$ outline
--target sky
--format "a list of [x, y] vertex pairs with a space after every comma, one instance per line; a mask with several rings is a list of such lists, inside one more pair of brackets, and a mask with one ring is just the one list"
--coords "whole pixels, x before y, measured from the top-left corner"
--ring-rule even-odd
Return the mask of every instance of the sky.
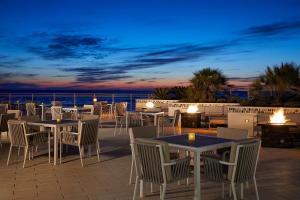
[[40, 0], [0, 0], [0, 89], [133, 89], [181, 86], [187, 86], [194, 73], [206, 67], [217, 68], [228, 78], [229, 83], [237, 87], [244, 87], [265, 71], [267, 66], [279, 65], [283, 62], [293, 62], [300, 65], [300, 0], [267, 0], [263, 1], [249, 0], [213, 0], [207, 1], [193, 0], [146, 0], [131, 1], [119, 0], [96, 1]]

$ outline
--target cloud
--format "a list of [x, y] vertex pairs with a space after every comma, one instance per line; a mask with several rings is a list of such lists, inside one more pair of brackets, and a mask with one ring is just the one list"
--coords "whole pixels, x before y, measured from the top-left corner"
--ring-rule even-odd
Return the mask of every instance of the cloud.
[[0, 55], [0, 68], [7, 69], [20, 68], [25, 67], [24, 64], [32, 59], [30, 58], [14, 58], [4, 55]]
[[257, 26], [253, 26], [246, 29], [241, 32], [241, 35], [253, 37], [265, 37], [278, 36], [286, 33], [292, 31], [299, 31], [300, 29], [300, 21], [292, 21], [290, 22], [280, 22], [269, 24], [261, 25]]

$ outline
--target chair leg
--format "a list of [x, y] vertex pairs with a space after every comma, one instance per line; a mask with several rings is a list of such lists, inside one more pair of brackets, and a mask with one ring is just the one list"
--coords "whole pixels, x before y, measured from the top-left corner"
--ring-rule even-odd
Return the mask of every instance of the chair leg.
[[231, 199], [232, 195], [231, 183], [229, 185], [229, 196]]
[[123, 126], [122, 125], [122, 121], [120, 124], [119, 135], [121, 135], [122, 128]]
[[231, 183], [231, 187], [234, 199], [235, 200], [237, 200], [237, 196], [235, 187], [235, 183]]
[[163, 184], [162, 187], [162, 194], [161, 199], [164, 200], [165, 198], [166, 188], [166, 184]]
[[244, 199], [244, 186], [242, 182], [240, 185], [240, 193], [241, 199]]
[[49, 163], [51, 163], [51, 146], [50, 133], [48, 133], [48, 151]]
[[97, 145], [96, 143], [97, 147], [95, 148], [97, 148], [97, 152], [98, 162], [100, 162], [100, 149], [99, 140], [97, 140]]
[[134, 158], [132, 155], [132, 159], [131, 166], [130, 175], [129, 184], [132, 184], [132, 178], [133, 172], [134, 168], [133, 170], [134, 166]]
[[257, 185], [255, 177], [253, 179], [255, 190], [256, 195], [256, 199], [259, 200], [259, 197]]
[[138, 178], [138, 176], [136, 176], [135, 184], [133, 196], [133, 200], [135, 200], [136, 196], [137, 189], [138, 185], [137, 187], [139, 181]]
[[225, 185], [223, 181], [222, 183], [222, 199], [226, 198], [225, 197]]
[[28, 147], [27, 145], [24, 149], [24, 155], [23, 168], [25, 168], [25, 164], [28, 152]]
[[83, 151], [83, 147], [80, 147], [79, 145], [79, 151], [81, 163], [82, 168], [83, 167], [83, 163], [82, 156], [83, 152], [81, 151]]
[[143, 180], [140, 180], [140, 198], [143, 198], [144, 197], [143, 192]]
[[152, 195], [153, 192], [153, 183], [151, 181], [150, 186], [150, 191]]
[[20, 145], [18, 148], [18, 153], [17, 155], [19, 158], [20, 154]]
[[[12, 145], [11, 144], [9, 151], [7, 162], [7, 167], [9, 164], [9, 162], [11, 154], [12, 149]], [[20, 148], [20, 147], [19, 146], [19, 148]]]
[[62, 162], [62, 142], [60, 137], [60, 165]]
[[116, 122], [114, 132], [114, 137], [116, 135], [116, 131], [118, 124], [118, 120], [116, 120]]

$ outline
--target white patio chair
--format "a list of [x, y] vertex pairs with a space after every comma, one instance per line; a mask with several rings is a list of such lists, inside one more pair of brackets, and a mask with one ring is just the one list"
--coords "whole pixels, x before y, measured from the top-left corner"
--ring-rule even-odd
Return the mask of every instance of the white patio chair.
[[134, 151], [134, 147], [133, 145], [136, 138], [147, 138], [149, 139], [157, 137], [157, 127], [155, 126], [143, 126], [139, 127], [135, 127], [129, 128], [128, 133], [129, 131], [130, 143], [131, 150], [132, 156], [131, 167], [129, 183], [131, 184], [132, 182], [132, 177], [134, 169], [135, 161]]
[[119, 134], [121, 134], [122, 129], [123, 125], [124, 127], [126, 123], [126, 116], [127, 106], [127, 102], [120, 102], [115, 104], [115, 123], [114, 136], [116, 135], [116, 131], [119, 125]]
[[62, 144], [74, 146], [77, 146], [79, 150], [80, 159], [82, 168], [84, 166], [83, 163], [82, 156], [83, 158], [84, 148], [85, 146], [96, 145], [96, 149], [98, 160], [99, 163], [100, 161], [100, 147], [98, 137], [98, 120], [93, 119], [95, 120], [80, 120], [78, 123], [78, 132], [74, 132], [62, 131], [60, 134], [60, 162], [61, 164], [62, 156]]
[[51, 108], [51, 112], [52, 120], [63, 119], [62, 106], [52, 106]]
[[[165, 129], [163, 128], [166, 127], [171, 127], [173, 130], [173, 134], [176, 135], [176, 127], [178, 127], [180, 115], [180, 110], [175, 110], [174, 113], [174, 115], [169, 117], [164, 117], [165, 121], [164, 120], [164, 124], [162, 128]], [[164, 132], [164, 131], [163, 129], [163, 134]]]
[[6, 114], [8, 110], [8, 104], [0, 104], [0, 114]]
[[[48, 148], [49, 164], [50, 162], [50, 132], [43, 131], [39, 132], [28, 132], [27, 121], [9, 120], [8, 123], [9, 135], [10, 143], [11, 143], [7, 161], [7, 165], [10, 165], [9, 164], [12, 148], [15, 147], [19, 148], [22, 147], [24, 148], [24, 155], [23, 168], [25, 167], [26, 157], [27, 159], [27, 154], [29, 154], [29, 159], [33, 158], [33, 149], [39, 145], [48, 143]], [[32, 149], [31, 154], [29, 150], [30, 146]], [[19, 150], [18, 152], [18, 157], [19, 155]]]
[[160, 185], [161, 190], [160, 197], [163, 200], [165, 196], [167, 184], [177, 182], [181, 180], [186, 179], [190, 176], [190, 171], [189, 167], [190, 161], [190, 157], [186, 157], [181, 159], [173, 160], [170, 159], [170, 155], [169, 148], [168, 144], [162, 141], [146, 139], [136, 139], [134, 143], [136, 166], [135, 164], [137, 173], [134, 190], [133, 199], [136, 199], [137, 186], [140, 182], [140, 198], [143, 198], [143, 182], [153, 183], [154, 184]]
[[[222, 183], [222, 197], [224, 198], [225, 183], [230, 183], [230, 190], [233, 194], [235, 200], [237, 200], [236, 185], [240, 184], [241, 194], [241, 199], [245, 198], [244, 197], [244, 183], [249, 183], [247, 182], [253, 181], [257, 200], [259, 199], [255, 175], [259, 154], [261, 143], [261, 141], [256, 139], [249, 140], [234, 144], [231, 148], [230, 158], [229, 161], [225, 161], [216, 157], [208, 155], [202, 157], [204, 162], [204, 174], [207, 179], [213, 181], [217, 182]], [[231, 192], [229, 193], [231, 196]]]
[[7, 122], [12, 119], [15, 119], [15, 114], [13, 113], [9, 114], [0, 114], [0, 146], [2, 146], [2, 141], [1, 143], [2, 137], [2, 133], [6, 133], [8, 136], [8, 126]]

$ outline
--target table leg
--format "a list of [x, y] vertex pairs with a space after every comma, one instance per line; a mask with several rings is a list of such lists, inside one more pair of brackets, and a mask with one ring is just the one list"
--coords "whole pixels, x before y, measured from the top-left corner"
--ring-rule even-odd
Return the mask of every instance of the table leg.
[[126, 111], [126, 117], [125, 122], [126, 120], [125, 124], [126, 122], [126, 133], [128, 133], [128, 113]]
[[58, 151], [57, 147], [58, 149], [57, 144], [58, 146], [57, 141], [58, 137], [57, 139], [59, 133], [58, 132], [59, 129], [56, 125], [54, 128], [54, 165], [56, 165], [57, 161]]
[[195, 185], [194, 194], [194, 200], [199, 200], [201, 199], [200, 192], [201, 192], [200, 177], [201, 173], [200, 172], [200, 153], [201, 152], [197, 151], [195, 152], [194, 153], [194, 187]]

